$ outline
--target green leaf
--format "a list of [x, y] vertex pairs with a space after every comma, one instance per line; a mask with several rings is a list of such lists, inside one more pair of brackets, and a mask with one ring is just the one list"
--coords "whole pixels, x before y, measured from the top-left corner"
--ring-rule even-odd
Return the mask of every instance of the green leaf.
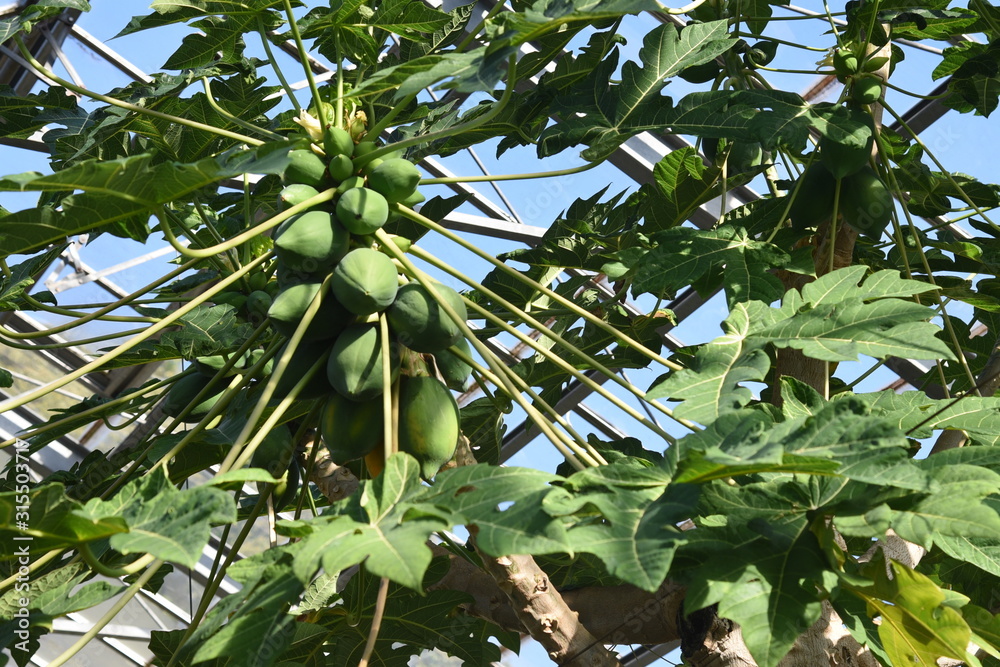
[[431, 552], [425, 543], [432, 532], [450, 527], [441, 517], [428, 516], [406, 521], [404, 516], [407, 506], [422, 491], [416, 459], [406, 454], [396, 454], [388, 460], [383, 474], [366, 484], [352, 510], [355, 517], [336, 515], [307, 523], [283, 522], [279, 527], [285, 531], [302, 528], [308, 531], [295, 558], [294, 572], [300, 580], [309, 582], [320, 562], [327, 573], [337, 572], [363, 561], [367, 571], [405, 586], [417, 589], [431, 560]]
[[36, 275], [43, 271], [59, 256], [66, 246], [60, 245], [36, 256], [29, 258], [10, 268], [10, 276], [0, 277], [0, 311], [33, 310], [33, 308], [23, 300], [23, 295], [27, 293], [34, 284]]
[[647, 253], [628, 262], [634, 263], [635, 271], [632, 289], [633, 294], [649, 293], [670, 298], [680, 289], [701, 279], [717, 268], [724, 267], [723, 281], [731, 304], [751, 299], [761, 300], [769, 303], [782, 295], [781, 282], [767, 271], [773, 268], [780, 268], [789, 262], [790, 257], [776, 246], [749, 238], [743, 228], [723, 227], [712, 230], [700, 230], [687, 227], [678, 227], [656, 234], [653, 238], [657, 245]]
[[157, 162], [152, 155], [140, 155], [109, 161], [89, 161], [47, 176], [32, 173], [0, 179], [0, 191], [57, 191], [83, 190], [82, 194], [69, 195], [61, 200], [61, 210], [46, 206], [10, 213], [0, 218], [0, 244], [4, 255], [26, 253], [43, 245], [156, 210], [159, 206], [223, 179], [247, 173], [280, 173], [287, 164], [287, 152], [290, 148], [278, 151], [235, 151], [189, 164]]
[[[855, 282], [866, 267], [857, 266], [830, 272], [805, 287], [801, 296], [795, 291], [787, 292], [781, 308], [772, 308], [761, 302], [738, 303], [733, 310], [745, 310], [741, 316], [752, 322], [748, 339], [801, 350], [806, 356], [827, 361], [855, 361], [860, 353], [879, 359], [891, 356], [918, 359], [952, 359], [955, 355], [946, 344], [936, 337], [937, 327], [927, 321], [936, 314], [930, 308], [897, 298], [883, 298], [884, 294], [899, 294], [896, 283], [875, 274], [859, 286]], [[913, 281], [915, 286], [904, 290], [915, 294], [930, 289], [929, 285]], [[863, 303], [867, 299], [880, 299], [873, 303]]]
[[74, 9], [89, 13], [90, 9], [89, 3], [85, 0], [45, 0], [22, 7], [18, 7], [16, 12], [11, 12], [10, 18], [0, 19], [0, 43], [5, 43], [20, 32], [28, 32], [39, 22], [57, 16], [66, 9]]
[[[87, 517], [80, 514], [81, 504], [67, 497], [63, 485], [56, 483], [0, 494], [0, 534], [3, 546], [0, 553], [5, 561], [27, 553], [33, 554], [101, 539], [124, 533], [127, 529], [127, 521], [120, 517], [109, 515], [98, 517]], [[16, 518], [26, 504], [29, 508], [27, 518]]]
[[660, 94], [668, 78], [675, 76], [685, 68], [710, 61], [731, 48], [734, 42], [727, 33], [727, 21], [715, 21], [678, 28], [672, 24], [663, 24], [645, 35], [639, 54], [642, 66], [627, 61], [622, 67], [621, 84], [612, 86], [609, 82], [617, 66], [617, 51], [595, 68], [591, 76], [570, 94], [557, 99], [556, 108], [565, 114], [560, 123], [551, 125], [542, 135], [539, 150], [541, 156], [553, 155], [570, 146], [585, 144], [590, 147], [581, 153], [586, 160], [599, 161], [608, 156], [630, 137], [648, 129], [667, 127], [672, 110], [669, 101]]
[[935, 664], [938, 658], [947, 657], [965, 660], [971, 630], [959, 611], [943, 604], [945, 597], [944, 592], [928, 578], [898, 563], [890, 561], [888, 567], [892, 572], [891, 579], [881, 553], [869, 563], [865, 573], [874, 578], [874, 585], [869, 589], [854, 589], [882, 618], [878, 631], [885, 650], [894, 664]]
[[114, 496], [107, 500], [93, 499], [74, 514], [83, 520], [105, 521], [112, 517], [120, 517], [128, 527], [127, 532], [120, 532], [112, 536], [110, 542], [111, 547], [124, 554], [137, 553], [149, 553], [159, 558], [191, 567], [196, 565], [209, 538], [211, 525], [236, 521], [235, 507], [231, 495], [213, 487], [196, 487], [180, 491], [171, 483], [162, 469], [127, 484]]

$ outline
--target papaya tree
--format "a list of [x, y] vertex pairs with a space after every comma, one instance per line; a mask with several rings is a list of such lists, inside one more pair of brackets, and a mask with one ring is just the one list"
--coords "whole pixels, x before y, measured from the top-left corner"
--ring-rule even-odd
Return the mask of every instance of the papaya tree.
[[[0, 137], [13, 142], [43, 132], [51, 169], [3, 176], [0, 191], [34, 205], [0, 209], [0, 301], [5, 315], [59, 316], [64, 323], [25, 332], [0, 319], [0, 414], [22, 421], [2, 444], [9, 457], [0, 484], [2, 664], [89, 665], [90, 642], [177, 576], [200, 577], [184, 627], [154, 629], [144, 648], [153, 666], [404, 665], [427, 652], [445, 653], [455, 664], [490, 665], [530, 636], [555, 665], [629, 665], [628, 644], [677, 649], [687, 665], [1000, 665], [1000, 452], [1000, 296], [997, 292], [1000, 189], [942, 161], [920, 133], [945, 112], [983, 125], [1000, 97], [1000, 10], [986, 2], [868, 0], [805, 10], [767, 1], [702, 0], [674, 9], [654, 0], [544, 0], [458, 5], [389, 0], [155, 2], [147, 16], [122, 16], [122, 36], [188, 31], [159, 74], [113, 90], [93, 90], [50, 71], [28, 44], [62, 10], [88, 10], [84, 0], [47, 0], [0, 20], [0, 39], [41, 82], [32, 93], [0, 90]], [[168, 272], [112, 301], [79, 304], [35, 287], [39, 275], [80, 235], [168, 243], [175, 258]], [[501, 252], [463, 226], [491, 184], [538, 190], [571, 175], [575, 201], [539, 226], [494, 222], [525, 243]], [[71, 346], [91, 351], [87, 360], [34, 388], [21, 384], [10, 363]], [[96, 447], [72, 469], [39, 471], [46, 454], [103, 423], [119, 434], [114, 447]], [[725, 313], [681, 345], [668, 333], [694, 304], [715, 298]], [[616, 428], [585, 427], [566, 417], [581, 392], [598, 397]], [[123, 368], [137, 380], [56, 406], [52, 399]], [[56, 621], [87, 609], [99, 620], [70, 645], [52, 643]], [[474, 148], [496, 152], [497, 173], [470, 173], [458, 156]], [[507, 465], [513, 434], [529, 445], [524, 465]], [[916, 52], [933, 66], [902, 76]], [[613, 166], [641, 179], [629, 188]]]

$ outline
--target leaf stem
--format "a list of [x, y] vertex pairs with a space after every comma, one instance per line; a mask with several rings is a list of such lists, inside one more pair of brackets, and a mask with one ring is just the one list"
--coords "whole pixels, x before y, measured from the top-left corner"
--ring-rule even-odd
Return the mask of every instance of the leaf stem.
[[262, 17], [258, 15], [257, 20], [258, 32], [261, 38], [264, 50], [273, 69], [292, 105], [297, 113], [301, 112], [301, 107], [297, 100], [294, 93], [294, 89], [290, 86], [274, 57], [264, 24]]
[[140, 334], [123, 343], [100, 357], [84, 365], [70, 373], [35, 390], [0, 403], [0, 413], [19, 407], [44, 396], [50, 392], [71, 383], [89, 373], [99, 369], [106, 363], [114, 359], [160, 331], [168, 327], [206, 301], [219, 291], [238, 281], [246, 272], [270, 258], [271, 253], [266, 253], [219, 282], [216, 289], [202, 293], [161, 320], [147, 328]]
[[317, 114], [321, 127], [327, 127], [330, 120], [326, 118], [326, 111], [322, 103], [317, 84], [308, 59], [308, 52], [303, 43], [291, 6], [290, 0], [283, 0], [283, 5], [291, 33], [297, 49], [317, 110]]
[[216, 111], [219, 115], [233, 123], [250, 131], [261, 134], [273, 140], [281, 141], [285, 141], [287, 138], [264, 128], [259, 127], [230, 113], [218, 104], [211, 91], [210, 84], [210, 79], [207, 77], [202, 77], [203, 86], [205, 91], [206, 99], [212, 109]]
[[380, 581], [372, 623], [361, 659], [360, 659], [358, 667], [367, 667], [370, 659], [373, 652], [384, 614], [387, 596], [389, 581], [387, 577], [382, 577]]
[[418, 185], [452, 184], [476, 182], [487, 182], [517, 180], [525, 180], [564, 176], [583, 172], [598, 166], [603, 163], [594, 161], [575, 167], [545, 172], [537, 172], [521, 174], [493, 175], [467, 176], [457, 176], [422, 179]]
[[[571, 344], [529, 315], [484, 286], [466, 277], [438, 259], [414, 246], [410, 250], [411, 254], [455, 276], [498, 303], [524, 322], [566, 349], [570, 353], [585, 361], [612, 381], [618, 384], [638, 398], [645, 401], [669, 417], [693, 431], [700, 431], [700, 427], [685, 419], [677, 418], [670, 409], [651, 399], [646, 399], [646, 393], [620, 378], [617, 374]], [[674, 437], [565, 360], [562, 356], [497, 318], [497, 323], [507, 332], [551, 361], [586, 386], [611, 402], [648, 428], [671, 443], [675, 441]], [[493, 314], [475, 302], [466, 299], [467, 305], [488, 319], [493, 319]]]
[[391, 208], [405, 217], [433, 230], [493, 265], [502, 272], [549, 297], [570, 311], [651, 359], [672, 370], [683, 370], [683, 366], [669, 360], [640, 343], [576, 304], [497, 259], [490, 254], [434, 221], [407, 207], [394, 203]]
[[54, 660], [48, 663], [49, 667], [60, 667], [64, 665], [104, 629], [145, 585], [156, 573], [165, 562], [156, 558], [150, 566], [108, 610], [101, 618], [97, 620], [91, 628], [80, 637], [80, 639]]
[[165, 120], [172, 123], [189, 127], [207, 132], [253, 146], [263, 145], [263, 141], [206, 124], [167, 114], [119, 100], [112, 97], [94, 92], [65, 80], [56, 75], [35, 59], [27, 48], [20, 36], [15, 36], [14, 39], [23, 57], [37, 73], [70, 90], [79, 94], [135, 113]]
[[78, 545], [78, 550], [84, 559], [92, 569], [102, 575], [115, 578], [127, 576], [137, 573], [152, 563], [157, 558], [147, 553], [140, 557], [128, 565], [118, 568], [113, 568], [106, 565], [99, 560], [90, 548], [90, 543], [83, 542]]
[[397, 429], [393, 417], [393, 390], [390, 343], [390, 334], [386, 315], [383, 311], [379, 316], [379, 327], [382, 362], [382, 372], [383, 390], [382, 394], [383, 420], [383, 440], [384, 456], [386, 460], [397, 451], [395, 434]]

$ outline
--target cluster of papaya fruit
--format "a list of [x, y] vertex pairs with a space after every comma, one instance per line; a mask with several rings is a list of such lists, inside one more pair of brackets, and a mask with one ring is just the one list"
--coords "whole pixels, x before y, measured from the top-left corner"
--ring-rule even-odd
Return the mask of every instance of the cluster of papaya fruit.
[[843, 48], [834, 54], [833, 61], [837, 77], [848, 86], [847, 108], [850, 118], [868, 126], [865, 142], [844, 143], [824, 136], [819, 143], [818, 160], [814, 154], [809, 165], [794, 186], [794, 197], [788, 214], [794, 227], [803, 230], [817, 226], [832, 215], [839, 181], [840, 194], [837, 210], [847, 224], [860, 233], [877, 239], [889, 223], [894, 207], [892, 195], [871, 164], [876, 127], [867, 106], [877, 101], [881, 94], [881, 80], [870, 73], [885, 65], [886, 58], [869, 58], [859, 65], [859, 57], [849, 50]]
[[[383, 451], [383, 393], [391, 391], [397, 447], [419, 460], [424, 477], [431, 478], [454, 454], [459, 436], [459, 409], [451, 391], [464, 389], [472, 369], [452, 350], [457, 347], [466, 355], [471, 351], [458, 325], [439, 304], [444, 300], [462, 321], [468, 318], [463, 299], [456, 291], [440, 283], [408, 280], [373, 235], [389, 221], [392, 203], [413, 206], [424, 200], [417, 188], [421, 173], [399, 153], [372, 158], [376, 143], [356, 140], [347, 130], [329, 126], [323, 136], [324, 158], [309, 147], [290, 151], [277, 206], [282, 210], [304, 203], [325, 191], [333, 190], [333, 198], [290, 216], [273, 231], [275, 258], [271, 266], [248, 276], [249, 293], [230, 291], [217, 295], [214, 302], [232, 305], [253, 324], [268, 320], [278, 336], [291, 337], [318, 296], [320, 306], [275, 378], [274, 398], [281, 399], [320, 361], [325, 371], [314, 373], [297, 395], [299, 399], [324, 401], [318, 428], [335, 464], [346, 464], [364, 458], [371, 475], [381, 471]], [[179, 415], [226, 362], [225, 356], [200, 358], [193, 363], [196, 371], [173, 384], [163, 405], [167, 415]], [[270, 469], [269, 461], [289, 466], [290, 454], [285, 455], [284, 438], [270, 435], [254, 454], [253, 465]], [[190, 422], [205, 416], [225, 387], [216, 379], [217, 389], [186, 414]], [[259, 363], [263, 349], [246, 353], [230, 370], [234, 375]], [[380, 317], [384, 315], [391, 340], [383, 347]], [[389, 366], [390, 386], [385, 385], [384, 364]], [[273, 358], [285, 358], [287, 344]], [[263, 372], [269, 376], [275, 363], [268, 363]], [[405, 251], [404, 238], [393, 244]]]

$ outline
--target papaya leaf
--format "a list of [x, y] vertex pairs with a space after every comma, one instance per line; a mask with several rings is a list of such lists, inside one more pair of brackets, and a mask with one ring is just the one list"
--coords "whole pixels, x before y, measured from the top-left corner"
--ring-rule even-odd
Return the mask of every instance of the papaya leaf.
[[271, 146], [259, 151], [235, 150], [213, 158], [207, 158], [191, 164], [157, 163], [151, 155], [137, 155], [117, 160], [85, 162], [48, 176], [33, 173], [23, 174], [0, 180], [0, 191], [60, 191], [83, 190], [81, 194], [71, 195], [62, 199], [61, 210], [46, 206], [10, 213], [0, 218], [0, 242], [4, 255], [24, 253], [69, 236], [94, 230], [152, 212], [161, 205], [223, 179], [247, 173], [280, 173], [286, 167], [288, 146], [275, 150]]
[[125, 523], [127, 531], [111, 535], [110, 546], [121, 553], [149, 553], [159, 558], [194, 568], [210, 536], [210, 526], [222, 523], [230, 523], [236, 520], [235, 506], [230, 495], [219, 489], [208, 487], [196, 487], [180, 491], [171, 483], [161, 468], [159, 473], [153, 473], [127, 484], [114, 496], [107, 500], [93, 499], [73, 514], [80, 519], [103, 522], [115, 517]]
[[[35, 487], [26, 492], [19, 491], [0, 494], [0, 534], [3, 538], [3, 547], [0, 551], [0, 558], [7, 560], [16, 558], [20, 555], [38, 553], [126, 533], [128, 529], [128, 522], [120, 517], [109, 515], [98, 517], [87, 517], [80, 514], [81, 504], [67, 497], [62, 484], [54, 483]], [[29, 505], [27, 519], [16, 519], [20, 506]]]
[[878, 556], [870, 561], [864, 572], [873, 578], [873, 585], [865, 588], [851, 587], [852, 592], [862, 597], [883, 618], [877, 630], [883, 645], [893, 664], [935, 664], [939, 657], [949, 657], [965, 661], [971, 631], [960, 612], [944, 604], [945, 596], [943, 591], [924, 575], [916, 572], [897, 562], [886, 563], [880, 551]]
[[672, 115], [670, 103], [660, 93], [666, 81], [688, 67], [708, 62], [731, 48], [735, 42], [728, 34], [726, 21], [712, 21], [679, 29], [672, 24], [663, 24], [646, 35], [639, 53], [641, 65], [629, 61], [622, 65], [621, 85], [608, 84], [618, 63], [617, 51], [600, 63], [589, 77], [566, 95], [556, 99], [556, 108], [565, 114], [560, 123], [553, 124], [542, 134], [539, 146], [539, 156], [552, 155], [574, 145], [587, 144], [581, 156], [590, 161], [600, 161], [608, 156], [630, 137], [643, 131], [668, 127]]

